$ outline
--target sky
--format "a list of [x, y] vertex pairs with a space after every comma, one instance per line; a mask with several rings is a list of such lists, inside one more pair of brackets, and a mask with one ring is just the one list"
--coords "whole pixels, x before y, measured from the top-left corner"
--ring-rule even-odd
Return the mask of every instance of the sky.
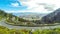
[[60, 0], [0, 0], [0, 9], [6, 11], [4, 12], [13, 13], [17, 13], [24, 12], [28, 12], [41, 13], [50, 13], [59, 8], [60, 8]]

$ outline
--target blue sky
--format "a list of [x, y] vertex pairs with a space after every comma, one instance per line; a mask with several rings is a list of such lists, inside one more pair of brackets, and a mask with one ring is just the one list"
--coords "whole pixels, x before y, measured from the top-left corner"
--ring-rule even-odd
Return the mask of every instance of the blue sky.
[[0, 0], [0, 9], [6, 11], [4, 12], [14, 13], [25, 12], [29, 12], [42, 13], [48, 13], [52, 12], [56, 9], [60, 7], [60, 3], [59, 5], [60, 1], [60, 0], [44, 0], [46, 1], [42, 0]]
[[[13, 11], [11, 10], [15, 11], [20, 10], [24, 10], [28, 7], [26, 6], [22, 6], [21, 3], [16, 0], [0, 0], [0, 9], [7, 11]], [[12, 4], [17, 4], [15, 6]], [[18, 8], [18, 6], [19, 6], [19, 7]]]

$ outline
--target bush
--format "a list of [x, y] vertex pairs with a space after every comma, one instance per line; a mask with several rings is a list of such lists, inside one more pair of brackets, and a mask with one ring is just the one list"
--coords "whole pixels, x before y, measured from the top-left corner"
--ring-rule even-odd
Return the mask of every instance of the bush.
[[14, 29], [9, 29], [5, 27], [1, 26], [0, 27], [0, 34], [60, 34], [60, 28], [50, 29], [45, 29], [43, 30], [37, 29], [33, 31], [34, 30], [22, 29], [18, 30]]

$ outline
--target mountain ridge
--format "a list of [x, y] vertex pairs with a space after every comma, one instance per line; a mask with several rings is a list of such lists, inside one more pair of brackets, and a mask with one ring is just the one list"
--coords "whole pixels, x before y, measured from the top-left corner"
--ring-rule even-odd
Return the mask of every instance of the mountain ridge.
[[60, 8], [58, 8], [58, 9], [51, 13], [43, 17], [42, 18], [41, 22], [49, 23], [53, 23], [58, 22], [56, 23], [60, 22]]

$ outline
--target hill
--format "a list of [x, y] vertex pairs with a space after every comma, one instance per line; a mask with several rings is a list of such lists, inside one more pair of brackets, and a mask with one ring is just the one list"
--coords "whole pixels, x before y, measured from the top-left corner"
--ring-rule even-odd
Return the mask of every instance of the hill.
[[11, 14], [13, 13], [7, 13], [2, 10], [0, 10], [0, 22], [2, 19], [5, 23], [15, 25], [24, 25], [25, 23], [26, 22], [30, 22], [26, 20], [25, 20], [22, 18], [18, 17], [14, 15]]
[[42, 16], [41, 23], [49, 23], [47, 24], [52, 23], [60, 23], [60, 8], [51, 13], [43, 17]]
[[[55, 23], [60, 23], [60, 8], [51, 13], [45, 16], [44, 16], [39, 20], [34, 20], [30, 21], [19, 17], [14, 15], [11, 13], [7, 13], [2, 10], [0, 10], [0, 21], [3, 20], [6, 24], [18, 26], [45, 26], [51, 25], [55, 25]], [[48, 25], [46, 25], [46, 24], [47, 24]]]

